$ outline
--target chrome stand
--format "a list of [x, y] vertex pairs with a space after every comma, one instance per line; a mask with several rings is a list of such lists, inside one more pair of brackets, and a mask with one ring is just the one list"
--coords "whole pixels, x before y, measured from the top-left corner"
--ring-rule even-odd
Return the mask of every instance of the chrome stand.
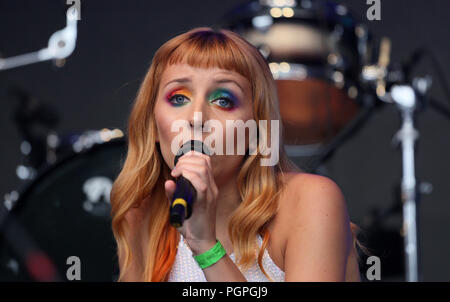
[[417, 99], [416, 94], [413, 88], [407, 85], [394, 85], [391, 90], [390, 97], [400, 111], [402, 119], [402, 124], [401, 128], [395, 135], [393, 139], [394, 143], [400, 143], [402, 150], [402, 170], [401, 195], [403, 206], [403, 227], [402, 231], [404, 238], [406, 281], [411, 282], [415, 282], [419, 281], [419, 257], [418, 246], [417, 205], [418, 191], [416, 188], [415, 165], [415, 142], [419, 136], [418, 132], [414, 126], [414, 115], [417, 105]]

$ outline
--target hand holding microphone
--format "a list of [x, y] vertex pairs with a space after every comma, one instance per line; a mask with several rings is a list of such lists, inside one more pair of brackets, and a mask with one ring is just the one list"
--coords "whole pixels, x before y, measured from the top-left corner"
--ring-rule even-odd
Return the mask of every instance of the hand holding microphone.
[[202, 142], [191, 140], [182, 146], [175, 159], [174, 166], [171, 175], [176, 178], [176, 182], [168, 179], [165, 183], [165, 189], [170, 207], [170, 216], [171, 224], [178, 229], [185, 239], [194, 245], [209, 242], [207, 243], [215, 242], [216, 238], [215, 228], [216, 214], [216, 201], [218, 193], [218, 189], [215, 183], [209, 155], [203, 154], [203, 152], [209, 154], [208, 149], [204, 146]]

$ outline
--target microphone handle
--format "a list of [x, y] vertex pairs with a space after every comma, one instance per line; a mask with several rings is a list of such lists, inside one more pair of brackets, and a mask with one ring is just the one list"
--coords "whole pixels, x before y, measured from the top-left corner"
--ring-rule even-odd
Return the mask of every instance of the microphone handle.
[[193, 204], [197, 197], [197, 193], [190, 181], [182, 176], [179, 176], [176, 181], [176, 189], [173, 196], [172, 201], [170, 212], [170, 221], [171, 225], [177, 228], [182, 226], [185, 219], [187, 219], [191, 216], [192, 212], [192, 208]]

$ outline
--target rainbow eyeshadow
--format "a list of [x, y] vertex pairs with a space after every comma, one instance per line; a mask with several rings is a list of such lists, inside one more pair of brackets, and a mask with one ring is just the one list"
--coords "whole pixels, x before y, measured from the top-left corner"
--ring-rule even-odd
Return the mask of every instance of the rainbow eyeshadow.
[[[237, 97], [233, 93], [228, 90], [223, 88], [219, 88], [214, 90], [208, 97], [209, 102], [214, 102], [214, 104], [223, 110], [229, 111], [234, 109], [237, 107], [239, 102]], [[192, 96], [190, 91], [184, 88], [180, 88], [174, 90], [170, 92], [166, 95], [166, 99], [169, 104], [173, 106], [178, 107], [185, 105], [185, 103], [176, 103], [173, 99], [181, 95], [191, 100]]]
[[[237, 107], [239, 102], [237, 97], [227, 89], [220, 88], [215, 90], [210, 94], [209, 99], [210, 101], [214, 101], [219, 99], [219, 101], [214, 103], [216, 105], [225, 110], [232, 110], [236, 107]], [[224, 99], [227, 100], [225, 105], [220, 105], [220, 99]]]
[[182, 95], [186, 97], [187, 98], [191, 99], [191, 95], [190, 91], [184, 88], [180, 88], [182, 89], [176, 89], [170, 92], [166, 95], [166, 99], [171, 105], [179, 107], [185, 105], [181, 103], [176, 103], [171, 100], [174, 96], [178, 95]]

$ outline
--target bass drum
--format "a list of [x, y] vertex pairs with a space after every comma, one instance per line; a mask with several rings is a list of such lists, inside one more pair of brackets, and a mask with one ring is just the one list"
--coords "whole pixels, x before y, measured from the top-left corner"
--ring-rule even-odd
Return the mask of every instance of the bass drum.
[[319, 0], [315, 1], [262, 0], [247, 2], [236, 7], [224, 16], [220, 25], [239, 34], [260, 50], [261, 54], [266, 58], [276, 83], [279, 100], [280, 112], [284, 127], [284, 140], [287, 145], [310, 145], [327, 143], [355, 118], [361, 107], [359, 75], [362, 67], [370, 58], [370, 34], [364, 25], [356, 21], [345, 6], [329, 1]]
[[[62, 280], [66, 280], [68, 270], [71, 266], [67, 259], [73, 255], [79, 258], [81, 281], [116, 281], [118, 274], [118, 265], [116, 253], [116, 244], [112, 233], [110, 213], [110, 192], [113, 183], [120, 171], [126, 156], [126, 141], [121, 138], [95, 145], [79, 153], [74, 153], [56, 163], [41, 173], [19, 193], [19, 198], [10, 212], [16, 221], [32, 240], [37, 247], [50, 259]], [[3, 236], [0, 248], [0, 281], [35, 281], [28, 272], [28, 268], [19, 255], [25, 253], [13, 248], [15, 241], [26, 239]], [[3, 225], [3, 233], [7, 232], [8, 222]]]

